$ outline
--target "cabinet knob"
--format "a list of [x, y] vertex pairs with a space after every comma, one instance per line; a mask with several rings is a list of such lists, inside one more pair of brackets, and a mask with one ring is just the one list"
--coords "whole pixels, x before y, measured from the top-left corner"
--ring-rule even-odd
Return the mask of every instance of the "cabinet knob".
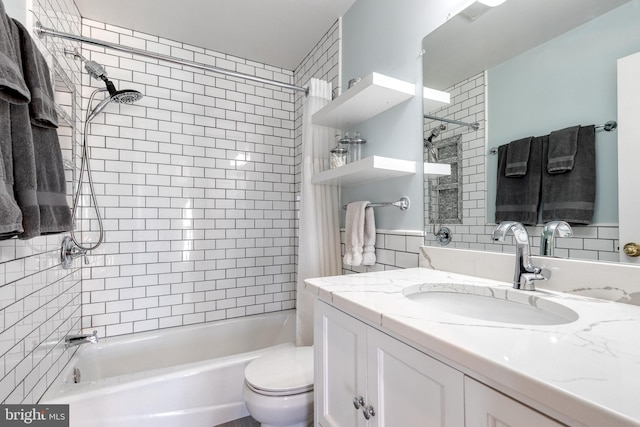
[[639, 245], [635, 243], [628, 243], [624, 245], [623, 250], [626, 255], [630, 257], [636, 257], [640, 256], [640, 245]]
[[363, 408], [363, 415], [366, 420], [368, 420], [373, 416], [375, 416], [375, 411], [373, 407], [373, 406], [370, 405]]
[[357, 397], [354, 397], [353, 402], [355, 409], [358, 409], [365, 406], [364, 398], [361, 396]]

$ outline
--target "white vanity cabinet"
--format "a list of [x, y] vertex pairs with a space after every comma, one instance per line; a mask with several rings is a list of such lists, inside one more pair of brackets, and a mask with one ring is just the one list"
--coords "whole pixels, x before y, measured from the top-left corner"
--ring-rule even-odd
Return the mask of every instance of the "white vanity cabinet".
[[463, 374], [440, 362], [324, 303], [316, 305], [315, 332], [315, 356], [316, 360], [315, 385], [315, 413], [316, 425], [327, 427], [362, 426], [387, 426], [460, 427], [464, 426]]
[[484, 385], [468, 377], [465, 377], [465, 412], [466, 420], [465, 427], [543, 427], [563, 427], [564, 425]]
[[443, 363], [323, 302], [318, 301], [315, 310], [314, 340], [315, 344], [315, 426], [328, 427], [372, 427], [376, 426], [395, 427], [413, 426], [432, 427], [558, 427], [565, 426], [519, 402], [514, 400], [471, 378]]

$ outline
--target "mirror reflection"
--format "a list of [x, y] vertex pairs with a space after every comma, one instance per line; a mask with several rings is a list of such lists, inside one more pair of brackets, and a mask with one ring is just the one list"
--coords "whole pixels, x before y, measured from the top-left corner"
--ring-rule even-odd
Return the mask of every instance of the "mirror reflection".
[[[438, 229], [448, 227], [453, 235], [451, 247], [498, 251], [503, 249], [491, 241], [489, 235], [495, 224], [497, 156], [490, 154], [491, 149], [526, 136], [540, 136], [574, 125], [601, 125], [617, 117], [616, 59], [640, 51], [640, 0], [597, 1], [511, 0], [471, 20], [461, 12], [423, 40], [424, 58], [424, 86], [450, 93], [451, 103], [442, 107], [425, 107], [424, 116], [425, 162], [432, 161], [432, 150], [452, 137], [459, 137], [461, 148], [459, 178], [461, 185], [459, 196], [460, 216], [454, 220], [448, 218], [453, 195], [443, 196], [445, 185], [453, 179], [424, 177], [426, 245], [438, 245]], [[596, 136], [596, 196], [594, 216], [590, 226], [573, 226], [573, 238], [555, 238], [554, 256], [607, 261], [619, 261], [617, 165], [617, 132], [597, 131]], [[543, 223], [538, 220], [538, 227], [529, 227], [534, 255], [540, 252]], [[444, 124], [446, 128], [433, 135]], [[469, 126], [478, 123], [478, 130]]]

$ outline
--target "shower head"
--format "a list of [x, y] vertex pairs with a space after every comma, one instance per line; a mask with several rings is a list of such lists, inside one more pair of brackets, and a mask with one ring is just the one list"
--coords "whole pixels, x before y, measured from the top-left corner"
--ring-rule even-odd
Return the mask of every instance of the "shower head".
[[112, 82], [107, 79], [104, 79], [107, 85], [107, 89], [99, 89], [94, 92], [94, 94], [98, 92], [109, 92], [109, 96], [100, 101], [93, 110], [92, 109], [88, 114], [85, 122], [89, 122], [95, 118], [110, 102], [130, 104], [142, 98], [143, 96], [139, 91], [130, 89], [120, 90], [116, 90]]
[[78, 50], [72, 50], [65, 49], [64, 53], [72, 56], [77, 59], [81, 59], [85, 64], [84, 68], [93, 78], [104, 81], [107, 89], [101, 89], [94, 92], [94, 96], [98, 92], [109, 91], [109, 96], [101, 101], [87, 116], [87, 122], [93, 120], [110, 102], [123, 103], [129, 104], [139, 100], [144, 96], [138, 90], [117, 90], [112, 82], [107, 78], [107, 74], [104, 67], [95, 61], [89, 60], [79, 53]]

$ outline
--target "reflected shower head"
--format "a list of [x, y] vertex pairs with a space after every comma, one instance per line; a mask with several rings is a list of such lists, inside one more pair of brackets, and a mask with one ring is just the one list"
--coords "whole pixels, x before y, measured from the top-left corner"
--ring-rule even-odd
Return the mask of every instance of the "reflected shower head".
[[434, 138], [438, 137], [441, 131], [443, 131], [447, 129], [446, 125], [442, 124], [437, 127], [431, 130], [430, 136], [425, 140], [428, 141], [430, 143], [432, 142]]

